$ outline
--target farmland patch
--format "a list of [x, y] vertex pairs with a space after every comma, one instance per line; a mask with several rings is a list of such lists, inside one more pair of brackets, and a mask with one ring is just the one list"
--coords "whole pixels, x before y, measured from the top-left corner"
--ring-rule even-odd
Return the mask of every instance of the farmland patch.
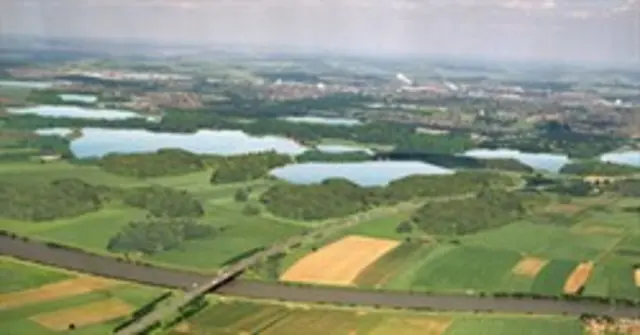
[[481, 292], [489, 292], [500, 291], [509, 286], [509, 281], [511, 277], [511, 269], [520, 261], [520, 255], [514, 252], [468, 247], [457, 247], [423, 264], [416, 272], [411, 285], [414, 289], [454, 291], [460, 292], [470, 290]]
[[24, 263], [12, 259], [0, 257], [0, 300], [3, 293], [14, 292], [37, 287], [70, 278], [69, 274], [43, 267]]
[[383, 321], [372, 331], [366, 335], [391, 335], [395, 334], [412, 335], [439, 335], [445, 333], [452, 323], [452, 319], [443, 317], [425, 317], [421, 318], [399, 317], [392, 317]]
[[72, 324], [76, 327], [80, 327], [100, 323], [111, 320], [116, 319], [129, 314], [133, 309], [132, 307], [118, 299], [109, 299], [102, 301], [93, 303], [78, 307], [70, 308], [48, 313], [41, 314], [31, 317], [30, 319], [47, 328], [57, 331], [66, 330]]
[[533, 293], [549, 296], [555, 296], [561, 294], [563, 291], [565, 283], [578, 264], [576, 261], [564, 260], [552, 260], [543, 268], [535, 279], [531, 289]]
[[512, 270], [512, 274], [519, 275], [529, 277], [535, 277], [542, 268], [546, 265], [548, 261], [541, 259], [533, 257], [525, 257], [520, 260]]
[[578, 294], [583, 288], [592, 271], [594, 266], [594, 262], [583, 262], [576, 267], [571, 274], [567, 279], [563, 288], [564, 293], [569, 294]]
[[398, 241], [369, 238], [357, 236], [349, 236], [322, 248], [304, 257], [287, 270], [280, 279], [286, 281], [303, 282], [334, 285], [351, 285], [361, 271], [398, 245]]
[[95, 291], [104, 290], [118, 284], [118, 282], [113, 280], [94, 277], [85, 276], [42, 286], [41, 287], [24, 291], [0, 295], [0, 310], [9, 308], [13, 308], [29, 304], [53, 300], [66, 297], [88, 293]]
[[422, 258], [434, 247], [430, 245], [415, 243], [404, 243], [387, 253], [374, 263], [371, 264], [358, 274], [354, 282], [357, 286], [366, 287], [378, 287], [383, 286], [392, 278], [401, 272], [410, 264], [414, 262], [419, 262], [418, 258]]

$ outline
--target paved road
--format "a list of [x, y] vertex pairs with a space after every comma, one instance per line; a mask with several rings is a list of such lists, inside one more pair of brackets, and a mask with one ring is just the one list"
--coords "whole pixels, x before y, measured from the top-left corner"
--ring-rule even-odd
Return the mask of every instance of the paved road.
[[[640, 317], [640, 308], [624, 306], [612, 307], [608, 305], [589, 302], [578, 302], [549, 300], [436, 295], [414, 294], [403, 292], [377, 292], [329, 287], [298, 287], [281, 284], [240, 280], [234, 280], [217, 289], [216, 293], [254, 298], [280, 299], [297, 302], [318, 302], [389, 307], [416, 308], [431, 308], [437, 310], [462, 311], [471, 311], [475, 310], [517, 313], [556, 314], [578, 315], [582, 313], [606, 314], [616, 317]], [[193, 283], [203, 284], [211, 281], [211, 276], [180, 270], [145, 266], [122, 262], [110, 257], [87, 254], [80, 251], [52, 248], [41, 242], [16, 240], [0, 235], [0, 254], [12, 256], [17, 258], [98, 275], [159, 286], [185, 289], [191, 288]]]

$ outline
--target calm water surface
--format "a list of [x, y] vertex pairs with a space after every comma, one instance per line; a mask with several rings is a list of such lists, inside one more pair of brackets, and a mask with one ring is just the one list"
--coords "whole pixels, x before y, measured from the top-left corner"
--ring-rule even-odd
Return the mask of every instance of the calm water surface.
[[570, 159], [565, 155], [546, 153], [529, 153], [516, 150], [502, 149], [474, 149], [464, 153], [466, 156], [478, 158], [497, 158], [516, 159], [522, 163], [530, 166], [535, 169], [557, 172], [566, 164], [570, 162]]

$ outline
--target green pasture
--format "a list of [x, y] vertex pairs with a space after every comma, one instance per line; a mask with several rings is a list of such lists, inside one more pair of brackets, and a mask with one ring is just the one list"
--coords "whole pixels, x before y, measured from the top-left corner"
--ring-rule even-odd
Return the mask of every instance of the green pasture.
[[511, 270], [520, 259], [520, 254], [513, 252], [487, 249], [475, 247], [454, 247], [441, 254], [437, 257], [423, 263], [415, 273], [411, 286], [414, 290], [459, 292], [469, 291], [486, 292], [503, 291], [511, 276]]
[[586, 284], [583, 295], [588, 296], [608, 297], [622, 299], [636, 299], [640, 300], [640, 288], [635, 285], [634, 278], [634, 265], [638, 263], [638, 258], [634, 259], [629, 259], [625, 257], [616, 256], [612, 256], [604, 259], [595, 265], [594, 269]]
[[58, 281], [71, 278], [71, 275], [45, 267], [22, 262], [6, 257], [0, 257], [0, 294], [11, 292], [15, 292], [37, 287]]
[[562, 294], [564, 285], [567, 279], [579, 263], [580, 262], [569, 260], [552, 260], [545, 265], [535, 278], [533, 285], [531, 289], [532, 293], [535, 293], [548, 296], [556, 296]]
[[363, 270], [358, 276], [355, 281], [356, 285], [360, 287], [379, 287], [384, 286], [394, 277], [405, 271], [414, 263], [418, 262], [422, 259], [433, 249], [433, 245], [428, 244], [408, 243], [403, 243]]
[[514, 317], [510, 318], [490, 317], [474, 317], [470, 318], [461, 318], [456, 320], [448, 330], [443, 334], [448, 335], [543, 335], [580, 335], [584, 334], [583, 326], [578, 320], [563, 318], [552, 318], [536, 317], [526, 318], [522, 317], [518, 318]]

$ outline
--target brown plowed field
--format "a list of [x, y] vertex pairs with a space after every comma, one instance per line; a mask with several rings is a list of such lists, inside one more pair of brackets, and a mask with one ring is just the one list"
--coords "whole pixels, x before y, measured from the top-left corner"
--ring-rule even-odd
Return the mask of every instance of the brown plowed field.
[[516, 264], [512, 270], [512, 273], [518, 275], [534, 278], [538, 273], [549, 261], [533, 257], [525, 257]]
[[578, 265], [574, 270], [570, 276], [565, 283], [563, 291], [567, 294], [576, 294], [585, 284], [594, 266], [593, 262], [585, 262]]
[[64, 309], [54, 312], [39, 314], [30, 318], [30, 319], [47, 328], [58, 331], [67, 330], [70, 324], [80, 327], [88, 325], [101, 323], [127, 315], [132, 312], [133, 308], [124, 302], [117, 299], [110, 299], [71, 308]]
[[355, 236], [349, 236], [309, 254], [297, 262], [284, 273], [280, 279], [284, 281], [301, 282], [332, 285], [351, 285], [360, 272], [369, 265], [400, 244], [398, 241]]
[[4, 294], [0, 295], [0, 310], [9, 308], [13, 308], [29, 304], [53, 300], [61, 298], [88, 293], [93, 291], [104, 290], [119, 283], [114, 280], [102, 278], [86, 276], [82, 277], [66, 280], [19, 292]]

